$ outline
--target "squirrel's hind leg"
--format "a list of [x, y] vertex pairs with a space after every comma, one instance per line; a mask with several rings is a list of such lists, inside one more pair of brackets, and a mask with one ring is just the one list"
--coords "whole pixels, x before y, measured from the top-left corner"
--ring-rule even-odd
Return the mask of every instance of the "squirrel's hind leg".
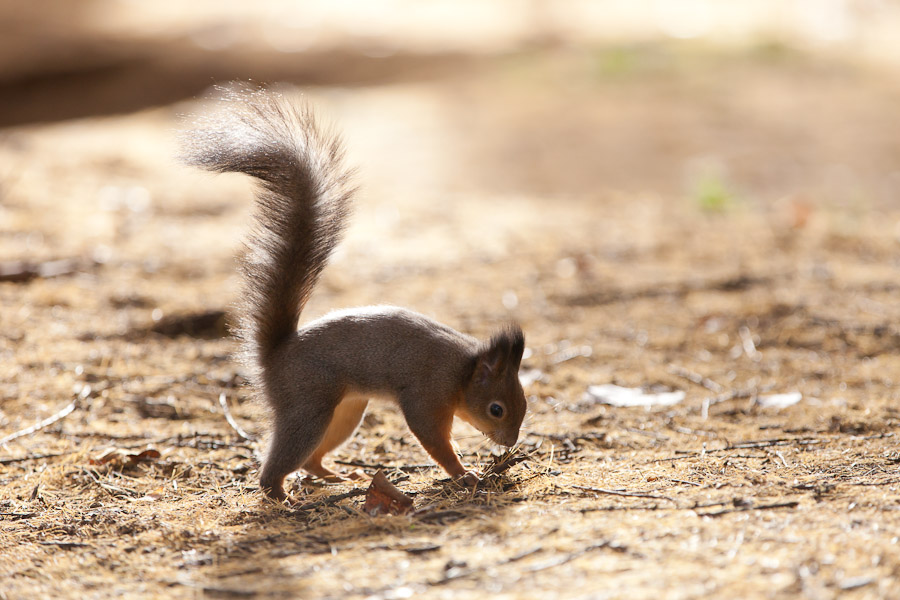
[[320, 403], [307, 402], [294, 405], [292, 411], [283, 411], [275, 415], [274, 428], [263, 463], [260, 475], [260, 487], [268, 497], [281, 501], [287, 498], [283, 485], [285, 477], [295, 471], [307, 462], [320, 443], [329, 427], [333, 412], [326, 403], [320, 404], [321, 408], [317, 410], [308, 410]]
[[344, 397], [336, 408], [330, 423], [320, 443], [303, 465], [304, 469], [315, 476], [332, 481], [339, 481], [345, 478], [323, 466], [322, 461], [325, 455], [338, 447], [352, 436], [360, 423], [368, 403], [368, 399], [362, 396]]

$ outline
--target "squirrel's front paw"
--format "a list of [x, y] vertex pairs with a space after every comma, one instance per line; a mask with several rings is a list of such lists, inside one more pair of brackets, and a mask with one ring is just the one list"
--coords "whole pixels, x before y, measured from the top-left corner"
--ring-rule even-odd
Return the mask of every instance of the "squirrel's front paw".
[[481, 482], [481, 478], [473, 471], [468, 471], [462, 476], [457, 481], [466, 487], [474, 487]]

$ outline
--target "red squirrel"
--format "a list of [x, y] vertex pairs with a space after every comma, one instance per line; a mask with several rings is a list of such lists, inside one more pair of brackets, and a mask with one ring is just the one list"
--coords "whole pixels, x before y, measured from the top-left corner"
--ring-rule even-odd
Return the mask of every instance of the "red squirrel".
[[285, 501], [284, 479], [299, 468], [321, 478], [342, 479], [322, 464], [323, 457], [347, 440], [359, 426], [369, 399], [388, 399], [398, 404], [410, 429], [433, 459], [451, 476], [469, 486], [478, 483], [478, 475], [465, 469], [451, 445], [451, 426], [454, 415], [470, 423], [493, 441], [504, 446], [515, 445], [526, 410], [526, 400], [518, 376], [525, 338], [518, 324], [504, 327], [484, 342], [410, 310], [384, 305], [334, 311], [297, 329], [299, 317], [346, 226], [354, 191], [350, 170], [344, 166], [341, 139], [320, 129], [308, 105], [295, 105], [274, 91], [244, 87], [226, 91], [219, 105], [183, 135], [184, 158], [189, 163], [212, 171], [244, 173], [258, 179], [254, 219], [240, 267], [244, 280], [237, 332], [253, 386], [272, 411], [272, 430], [260, 474], [260, 489], [273, 500]]

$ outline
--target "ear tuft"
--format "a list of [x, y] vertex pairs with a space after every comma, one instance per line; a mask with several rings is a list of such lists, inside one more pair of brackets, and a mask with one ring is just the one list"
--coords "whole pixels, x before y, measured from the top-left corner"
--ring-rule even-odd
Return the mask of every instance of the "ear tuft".
[[494, 333], [481, 355], [480, 361], [489, 367], [490, 371], [500, 371], [510, 367], [518, 370], [524, 350], [524, 334], [520, 326], [516, 324], [510, 324], [504, 328]]
[[511, 349], [509, 359], [511, 364], [515, 365], [516, 370], [520, 366], [525, 347], [525, 339], [524, 334], [521, 328], [518, 324], [513, 324], [509, 326], [509, 332], [512, 337]]

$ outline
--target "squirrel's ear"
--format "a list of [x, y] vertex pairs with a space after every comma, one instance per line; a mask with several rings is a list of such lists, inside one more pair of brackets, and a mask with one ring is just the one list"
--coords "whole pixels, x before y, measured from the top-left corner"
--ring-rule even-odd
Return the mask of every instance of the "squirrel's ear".
[[491, 345], [479, 354], [475, 361], [474, 371], [472, 377], [473, 381], [484, 384], [497, 374], [503, 366], [503, 353], [499, 347]]
[[524, 350], [524, 335], [519, 325], [510, 325], [510, 326], [494, 334], [477, 358], [474, 375], [477, 381], [484, 381], [509, 369], [518, 370]]
[[509, 362], [517, 371], [520, 366], [525, 346], [524, 334], [518, 325], [511, 325], [509, 331], [509, 333], [512, 339], [509, 360]]

